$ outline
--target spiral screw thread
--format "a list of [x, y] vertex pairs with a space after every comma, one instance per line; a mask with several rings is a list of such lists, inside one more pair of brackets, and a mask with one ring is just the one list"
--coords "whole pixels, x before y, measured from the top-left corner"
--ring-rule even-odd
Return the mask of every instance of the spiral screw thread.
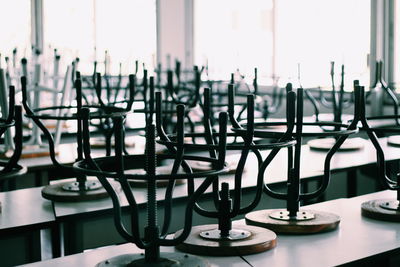
[[153, 124], [151, 124], [146, 127], [146, 168], [146, 172], [148, 176], [147, 185], [147, 206], [148, 216], [147, 220], [149, 228], [156, 226], [156, 222], [157, 218], [156, 213], [157, 206], [156, 199], [156, 181], [155, 177], [156, 171], [156, 166], [155, 143], [155, 128]]
[[219, 223], [219, 228], [221, 237], [228, 237], [231, 229], [232, 229], [232, 224], [230, 216], [230, 212], [232, 208], [232, 201], [230, 197], [229, 190], [229, 184], [227, 183], [222, 183], [221, 186], [221, 192], [219, 204], [219, 211], [221, 218], [220, 216]]
[[159, 245], [155, 245], [155, 241], [159, 238], [159, 230], [157, 224], [157, 209], [156, 192], [157, 188], [156, 183], [156, 165], [155, 142], [155, 124], [150, 124], [146, 126], [146, 172], [148, 177], [147, 184], [147, 226], [145, 229], [145, 240], [151, 244], [146, 250], [145, 256], [147, 262], [156, 262], [160, 257]]

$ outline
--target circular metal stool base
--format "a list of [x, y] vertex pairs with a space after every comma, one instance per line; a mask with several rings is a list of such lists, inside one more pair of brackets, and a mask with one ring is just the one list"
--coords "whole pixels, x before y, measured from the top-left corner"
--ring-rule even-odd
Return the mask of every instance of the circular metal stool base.
[[285, 210], [278, 210], [274, 212], [271, 212], [269, 215], [272, 219], [288, 221], [292, 220], [301, 221], [310, 220], [315, 219], [315, 215], [313, 213], [306, 211], [298, 211], [295, 217], [295, 218], [289, 216], [289, 211]]
[[[106, 190], [102, 186], [98, 186], [99, 182], [92, 180], [88, 180], [87, 183], [86, 190], [76, 190], [76, 182], [67, 182], [59, 183], [47, 186], [42, 189], [42, 197], [53, 201], [64, 202], [74, 202], [94, 200], [108, 197], [109, 196]], [[121, 189], [119, 183], [113, 182], [109, 181], [118, 193]], [[92, 186], [93, 183], [97, 184]], [[69, 187], [72, 190], [68, 190]]]
[[215, 228], [215, 229], [208, 230], [200, 232], [199, 236], [206, 240], [223, 241], [235, 241], [242, 240], [246, 239], [251, 236], [251, 232], [246, 230], [235, 228], [229, 231], [229, 236], [225, 236], [223, 237], [221, 236], [221, 232], [219, 229]]
[[[189, 161], [189, 164], [194, 172], [198, 172], [212, 170], [211, 163], [202, 161]], [[230, 174], [235, 174], [236, 172], [236, 168], [238, 163], [238, 159], [231, 159], [227, 158], [226, 161], [228, 168], [229, 166], [229, 171], [226, 173], [224, 173], [225, 175]], [[246, 169], [247, 168], [244, 168], [244, 172]]]
[[[331, 149], [336, 142], [337, 141], [333, 138], [321, 138], [317, 139], [314, 139], [307, 142], [307, 144], [311, 148], [309, 149], [326, 151]], [[343, 143], [339, 149], [339, 151], [350, 151], [359, 150], [363, 148], [365, 143], [365, 140], [361, 138], [357, 137], [355, 138], [349, 138]]]
[[86, 181], [83, 188], [81, 189], [78, 182], [74, 182], [65, 184], [62, 188], [63, 190], [71, 192], [71, 191], [75, 192], [84, 191], [92, 191], [96, 190], [101, 189], [102, 186], [100, 182], [93, 180], [89, 181]]
[[382, 208], [395, 211], [400, 211], [400, 202], [397, 200], [389, 200], [384, 202], [379, 206]]
[[[147, 181], [145, 180], [139, 180], [132, 179], [128, 180], [130, 185], [134, 187], [141, 188], [146, 188], [147, 186]], [[172, 169], [172, 166], [157, 166], [156, 169], [156, 173], [159, 174], [170, 174]], [[156, 183], [157, 187], [167, 187], [170, 181], [171, 180], [156, 180]], [[130, 173], [139, 174], [146, 174], [146, 171], [142, 169], [135, 169], [130, 172]], [[185, 179], [176, 179], [175, 181], [175, 185], [181, 185], [186, 183]], [[182, 173], [179, 169], [178, 173]]]
[[[250, 236], [244, 239], [232, 240], [213, 240], [204, 238], [200, 236], [201, 233], [207, 231], [211, 231], [218, 228], [218, 224], [212, 224], [210, 225], [204, 225], [192, 227], [191, 233], [187, 239], [183, 243], [179, 244], [176, 248], [182, 251], [194, 254], [213, 256], [233, 256], [248, 255], [262, 252], [270, 249], [276, 247], [276, 234], [270, 230], [254, 226], [246, 225], [234, 226], [233, 228], [238, 231], [251, 232]], [[181, 230], [174, 235], [177, 236], [183, 231]]]
[[[313, 214], [315, 218], [306, 220], [290, 220], [274, 219], [269, 215], [282, 211], [287, 211], [282, 209], [283, 210], [270, 209], [272, 210], [264, 210], [256, 211], [246, 214], [245, 218], [247, 224], [252, 225], [263, 227], [271, 230], [278, 233], [297, 234], [308, 234], [324, 232], [333, 230], [337, 228], [340, 222], [340, 217], [334, 214], [326, 212], [308, 210], [304, 210], [305, 212]], [[301, 209], [300, 212], [304, 212]]]
[[387, 140], [388, 145], [399, 147], [400, 147], [400, 135], [395, 135], [393, 136], [389, 136]]
[[181, 266], [194, 267], [205, 267], [210, 266], [206, 260], [196, 256], [179, 253], [160, 253], [161, 258], [159, 262], [150, 263], [145, 261], [145, 257], [143, 253], [141, 254], [126, 254], [117, 256], [101, 262], [96, 265], [96, 267], [119, 267], [123, 266], [136, 267], [177, 267]]
[[[15, 165], [11, 170], [7, 172], [2, 174], [0, 177], [0, 181], [1, 181], [18, 177], [18, 176], [23, 175], [27, 173], [27, 169], [25, 166]], [[0, 161], [0, 165], [2, 165], [3, 162]]]
[[388, 204], [396, 200], [393, 199], [381, 199], [377, 200], [373, 200], [362, 203], [361, 207], [362, 213], [363, 216], [374, 219], [379, 220], [396, 222], [400, 222], [400, 210], [399, 210], [390, 209], [382, 207], [385, 206], [387, 202]]
[[[256, 123], [266, 123], [266, 125], [261, 125], [263, 126], [259, 128], [268, 129], [273, 129], [282, 130], [283, 132], [286, 131], [287, 127], [286, 123], [285, 125], [286, 120], [285, 119], [277, 118], [269, 118], [266, 120], [261, 118], [253, 120]], [[270, 123], [272, 124], [267, 124]], [[273, 124], [276, 123], [278, 124]]]

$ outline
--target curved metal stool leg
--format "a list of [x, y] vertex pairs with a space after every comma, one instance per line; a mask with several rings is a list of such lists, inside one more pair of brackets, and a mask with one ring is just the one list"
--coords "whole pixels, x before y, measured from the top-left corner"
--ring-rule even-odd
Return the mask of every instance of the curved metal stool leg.
[[[294, 153], [290, 147], [288, 150], [288, 170], [287, 193], [276, 192], [270, 188], [266, 182], [264, 185], [264, 192], [271, 197], [279, 199], [286, 200], [287, 209], [274, 209], [254, 211], [246, 214], [245, 218], [247, 224], [265, 227], [278, 233], [297, 234], [305, 234], [318, 233], [333, 230], [337, 228], [340, 222], [340, 217], [331, 213], [321, 211], [300, 209], [300, 201], [310, 200], [323, 194], [328, 186], [331, 174], [330, 169], [330, 162], [333, 156], [344, 142], [350, 133], [356, 132], [356, 122], [351, 123], [346, 130], [334, 133], [339, 136], [336, 142], [330, 149], [325, 158], [324, 169], [324, 173], [320, 186], [313, 192], [302, 192], [300, 188], [300, 161], [303, 131], [303, 91], [301, 88], [297, 90], [296, 131], [294, 135], [296, 142]], [[259, 175], [264, 176], [268, 164], [264, 161], [259, 170]]]
[[[237, 134], [236, 137], [243, 137], [244, 143], [239, 143], [233, 142], [228, 145], [228, 149], [235, 150], [241, 149], [240, 159], [235, 168], [235, 183], [232, 197], [230, 194], [229, 183], [225, 182], [219, 183], [217, 178], [213, 187], [212, 198], [213, 196], [216, 210], [212, 211], [201, 208], [199, 204], [195, 207], [195, 211], [200, 215], [218, 220], [218, 224], [213, 224], [194, 226], [188, 238], [176, 247], [182, 251], [199, 255], [224, 256], [233, 256], [248, 255], [262, 252], [274, 248], [276, 245], [277, 236], [273, 231], [263, 228], [255, 226], [240, 224], [233, 224], [232, 221], [238, 215], [244, 214], [255, 207], [259, 202], [262, 192], [262, 183], [259, 178], [257, 182], [258, 185], [253, 199], [250, 203], [243, 207], [241, 202], [242, 188], [241, 189], [242, 176], [248, 155], [252, 149], [256, 155], [257, 161], [260, 157], [259, 146], [255, 145], [253, 141], [254, 105], [254, 95], [248, 95], [247, 100], [248, 113], [247, 113], [249, 124], [244, 136]], [[208, 142], [204, 146], [206, 150], [210, 150], [210, 155], [215, 157], [215, 153], [211, 148], [210, 144], [213, 144], [211, 125], [208, 115], [210, 90], [206, 88], [204, 92], [205, 97], [204, 106], [205, 115], [204, 118], [205, 138]], [[274, 153], [282, 147], [293, 145], [293, 142], [264, 144], [264, 146], [273, 149]], [[223, 129], [222, 124], [226, 119], [219, 117], [220, 124], [219, 129]], [[233, 86], [229, 85], [230, 94], [233, 94]], [[232, 119], [233, 117], [232, 107], [229, 114]], [[176, 233], [175, 235], [181, 234], [182, 230]], [[231, 103], [231, 107], [235, 105]]]
[[[318, 100], [320, 101], [321, 105], [327, 108], [332, 109], [333, 117], [328, 119], [329, 121], [333, 121], [338, 123], [342, 123], [343, 119], [343, 108], [347, 107], [352, 103], [351, 99], [345, 100], [344, 97], [345, 92], [344, 89], [344, 64], [341, 65], [341, 82], [339, 91], [336, 90], [334, 79], [334, 68], [335, 62], [331, 62], [331, 82], [332, 84], [331, 99], [327, 99], [322, 91], [319, 87], [319, 96]], [[319, 138], [311, 140], [306, 143], [309, 145], [310, 149], [324, 151], [329, 151], [331, 147], [338, 141], [334, 138]], [[361, 138], [348, 138], [339, 149], [338, 151], [350, 151], [359, 150], [363, 148], [365, 144], [365, 140]], [[306, 95], [313, 104], [314, 102], [318, 106], [317, 100], [310, 92], [306, 91]], [[318, 115], [324, 115], [316, 112], [318, 119]]]
[[[18, 162], [21, 156], [23, 139], [22, 120], [22, 107], [18, 105], [15, 105], [15, 90], [14, 86], [10, 86], [9, 89], [8, 106], [8, 110], [3, 109], [2, 111], [4, 116], [7, 111], [8, 113], [6, 118], [0, 118], [0, 137], [5, 134], [7, 130], [13, 128], [15, 129], [14, 134], [13, 143], [14, 141], [14, 148], [12, 154], [8, 159], [0, 160], [0, 181], [2, 182], [6, 180], [13, 179], [26, 173], [27, 172], [27, 168], [18, 164]], [[0, 201], [0, 214], [2, 210], [2, 204]]]
[[[89, 179], [84, 175], [78, 174], [75, 181], [69, 182], [57, 183], [46, 186], [42, 189], [42, 196], [47, 199], [54, 201], [65, 202], [75, 202], [92, 200], [109, 197], [106, 191], [103, 187], [97, 180]], [[23, 103], [27, 116], [32, 119], [48, 140], [49, 146], [50, 157], [54, 165], [62, 171], [73, 171], [73, 167], [60, 164], [56, 158], [55, 145], [54, 139], [52, 135], [46, 127], [40, 120], [41, 116], [35, 114], [33, 110], [29, 107], [27, 99], [26, 81], [26, 77], [21, 77], [21, 85], [23, 97]], [[82, 144], [82, 121], [77, 114], [67, 119], [76, 120], [77, 122], [77, 160], [83, 159]], [[77, 113], [79, 113], [82, 108], [82, 102], [81, 81], [79, 77], [75, 82], [76, 93], [77, 97]], [[64, 120], [63, 116], [57, 116], [55, 119]], [[118, 184], [113, 185], [118, 189]], [[49, 117], [43, 116], [45, 119]]]
[[[357, 89], [360, 91], [359, 96], [362, 109], [358, 119], [362, 125], [362, 130], [365, 130], [377, 153], [377, 160], [378, 178], [383, 186], [388, 189], [396, 191], [396, 199], [383, 199], [373, 200], [362, 203], [361, 210], [363, 216], [378, 220], [400, 222], [400, 174], [396, 174], [396, 177], [392, 178], [387, 176], [386, 171], [386, 167], [384, 151], [382, 149], [376, 136], [375, 131], [382, 131], [379, 129], [370, 127], [365, 113], [365, 98], [364, 87], [359, 86]], [[393, 116], [397, 119], [398, 115]]]
[[[115, 156], [92, 159], [90, 151], [90, 141], [88, 124], [89, 110], [84, 109], [82, 114], [83, 118], [84, 152], [85, 158], [75, 163], [73, 168], [79, 173], [96, 176], [110, 195], [114, 210], [114, 222], [117, 229], [124, 239], [137, 245], [140, 249], [144, 249], [144, 253], [121, 255], [101, 262], [96, 266], [204, 266], [209, 266], [207, 261], [198, 257], [181, 253], [166, 253], [160, 252], [160, 246], [176, 246], [188, 237], [192, 226], [193, 208], [201, 195], [209, 188], [216, 176], [228, 170], [224, 165], [225, 158], [226, 136], [221, 136], [221, 142], [218, 148], [218, 158], [213, 158], [184, 154], [184, 137], [183, 126], [178, 127], [178, 136], [176, 153], [156, 155], [155, 150], [155, 126], [150, 123], [146, 126], [146, 153], [142, 155], [123, 155], [122, 133], [123, 117], [117, 115], [113, 118], [115, 129]], [[164, 219], [162, 230], [160, 230], [157, 219], [158, 215], [157, 180], [169, 180], [172, 186], [177, 179], [185, 179], [192, 181], [198, 178], [204, 178], [196, 190], [188, 195], [183, 221], [184, 229], [180, 235], [168, 237], [168, 230], [172, 215], [172, 209], [165, 208]], [[138, 179], [145, 180], [147, 185], [147, 224], [144, 228], [144, 237], [140, 235], [139, 220], [139, 210], [129, 180]], [[110, 183], [110, 179], [117, 179], [121, 186], [129, 205], [129, 210], [131, 217], [131, 230], [127, 231], [122, 220], [121, 201]], [[193, 173], [185, 162], [189, 160], [199, 160], [211, 162], [214, 168], [205, 172]], [[160, 158], [174, 161], [171, 173], [167, 174], [157, 174], [157, 162]], [[172, 202], [172, 193], [167, 190], [164, 201], [165, 206]], [[132, 169], [144, 169], [146, 174], [130, 174]], [[176, 173], [179, 166], [184, 167], [185, 173]], [[181, 104], [178, 108], [178, 113], [184, 114], [184, 109]]]

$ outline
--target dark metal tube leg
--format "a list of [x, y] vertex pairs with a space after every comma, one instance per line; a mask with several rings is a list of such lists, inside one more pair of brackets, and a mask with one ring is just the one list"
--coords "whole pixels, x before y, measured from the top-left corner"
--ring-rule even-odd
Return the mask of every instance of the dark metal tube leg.
[[232, 200], [230, 199], [229, 192], [229, 184], [227, 183], [222, 183], [222, 187], [219, 204], [219, 212], [220, 216], [218, 222], [218, 224], [220, 232], [221, 237], [228, 237], [231, 229], [232, 229], [232, 222], [230, 216], [230, 212], [232, 208]]

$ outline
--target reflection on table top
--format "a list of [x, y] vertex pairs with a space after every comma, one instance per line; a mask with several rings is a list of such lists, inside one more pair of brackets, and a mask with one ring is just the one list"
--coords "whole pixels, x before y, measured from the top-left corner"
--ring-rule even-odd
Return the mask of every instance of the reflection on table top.
[[243, 257], [253, 266], [271, 266], [290, 267], [295, 266], [300, 267], [304, 266], [311, 267], [335, 266], [352, 262], [387, 252], [399, 253], [400, 249], [400, 228], [398, 223], [378, 221], [367, 218], [361, 216], [361, 203], [370, 200], [384, 198], [395, 198], [395, 192], [389, 191], [384, 191], [347, 199], [338, 199], [303, 207], [307, 208], [335, 213], [341, 217], [341, 221], [338, 230], [321, 234], [296, 236], [294, 235], [279, 235], [277, 247], [270, 251], [260, 254], [245, 256]]
[[[371, 164], [376, 163], [376, 153], [371, 143], [367, 141], [365, 147], [358, 151], [337, 152], [334, 156], [331, 163], [331, 168], [333, 172], [354, 168]], [[54, 203], [56, 218], [71, 219], [75, 216], [90, 216], [90, 212], [100, 212], [110, 210], [112, 207], [111, 199], [101, 199], [101, 200], [81, 202], [77, 205], [74, 203], [62, 203], [60, 202]], [[302, 145], [301, 170], [300, 174], [302, 179], [318, 177], [323, 175], [323, 169], [326, 152], [316, 151], [311, 151], [307, 145]], [[264, 176], [264, 181], [270, 184], [287, 182], [286, 157], [286, 151], [282, 150], [276, 157], [268, 167]], [[251, 155], [244, 172], [242, 182], [242, 188], [250, 188], [255, 186], [258, 172], [255, 156]], [[393, 160], [400, 159], [400, 148], [388, 146], [386, 142], [386, 138], [382, 138], [380, 142], [385, 152], [386, 160]], [[186, 183], [175, 186], [174, 195], [174, 199], [184, 198], [188, 196]], [[146, 203], [146, 191], [142, 188], [133, 188], [133, 191], [138, 205]], [[225, 175], [220, 177], [220, 182], [228, 182], [233, 189], [234, 184], [234, 175]], [[165, 188], [158, 188], [158, 192], [157, 196], [158, 200], [163, 200], [165, 193]], [[122, 206], [127, 206], [127, 202], [124, 195], [120, 194]], [[199, 185], [203, 179], [196, 179], [195, 185]], [[227, 156], [233, 158], [238, 158], [239, 154]], [[264, 151], [262, 156], [266, 157], [268, 151]]]
[[2, 208], [0, 215], [0, 232], [12, 231], [18, 228], [21, 229], [31, 227], [40, 227], [55, 221], [54, 213], [51, 201], [43, 199], [40, 192], [42, 188], [40, 187], [34, 188], [24, 189], [0, 193], [0, 200]]
[[[56, 151], [56, 158], [59, 162], [63, 164], [70, 165], [76, 161], [77, 155], [77, 147], [76, 143], [65, 143], [57, 146]], [[18, 163], [27, 167], [29, 171], [44, 170], [53, 168], [54, 166], [49, 156], [42, 156], [44, 157], [25, 158], [21, 159]], [[134, 147], [127, 148], [128, 152], [134, 154], [139, 154], [144, 152], [144, 146], [145, 142], [144, 137], [138, 136], [126, 137], [126, 142], [136, 142]], [[93, 157], [98, 157], [105, 156], [105, 149], [104, 148], [100, 149], [92, 149]]]
[[[97, 249], [83, 253], [73, 255], [55, 259], [24, 265], [22, 266], [36, 267], [51, 267], [55, 266], [59, 267], [84, 266], [94, 266], [98, 263], [102, 261], [110, 258], [116, 256], [124, 254], [134, 254], [144, 252], [138, 249], [135, 245], [131, 244], [125, 244], [123, 245], [119, 245], [103, 248]], [[239, 257], [206, 257], [202, 257], [209, 262], [211, 267], [222, 266], [241, 267], [245, 267], [249, 266], [246, 262]], [[170, 247], [162, 247], [161, 250], [163, 252], [173, 252], [176, 250]]]
[[[270, 251], [242, 257], [253, 266], [300, 266], [314, 267], [333, 266], [354, 262], [384, 253], [398, 253], [400, 249], [400, 228], [398, 223], [377, 221], [361, 216], [361, 203], [369, 200], [383, 198], [394, 198], [396, 193], [388, 190], [348, 199], [338, 199], [303, 207], [303, 208], [333, 212], [341, 217], [341, 222], [338, 229], [334, 231], [320, 234], [308, 235], [278, 235], [278, 246]], [[132, 243], [98, 249], [83, 253], [28, 265], [26, 266], [92, 266], [101, 261], [114, 256], [127, 253], [141, 253]], [[214, 266], [250, 266], [239, 257], [205, 257]], [[163, 251], [173, 251], [173, 248], [162, 248]], [[242, 224], [244, 220], [233, 222], [237, 224]]]

